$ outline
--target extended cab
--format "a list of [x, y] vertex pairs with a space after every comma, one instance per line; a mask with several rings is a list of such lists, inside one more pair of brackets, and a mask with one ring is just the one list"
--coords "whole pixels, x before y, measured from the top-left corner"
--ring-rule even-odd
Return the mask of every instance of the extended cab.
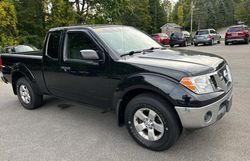
[[50, 95], [62, 98], [78, 101], [100, 107], [107, 111], [115, 111], [119, 126], [126, 125], [129, 132], [136, 142], [149, 149], [158, 151], [167, 149], [175, 143], [181, 133], [182, 128], [192, 129], [205, 127], [210, 125], [221, 119], [224, 114], [229, 111], [232, 103], [232, 79], [228, 65], [224, 59], [215, 55], [183, 50], [175, 51], [164, 48], [148, 36], [132, 27], [124, 26], [76, 26], [74, 27], [63, 27], [51, 29], [48, 33], [45, 42], [43, 50], [16, 54], [2, 54], [0, 60], [0, 69], [3, 75], [2, 80], [7, 83], [11, 83], [13, 88], [13, 92], [17, 95], [20, 102], [27, 109], [34, 109], [42, 105], [43, 95]]

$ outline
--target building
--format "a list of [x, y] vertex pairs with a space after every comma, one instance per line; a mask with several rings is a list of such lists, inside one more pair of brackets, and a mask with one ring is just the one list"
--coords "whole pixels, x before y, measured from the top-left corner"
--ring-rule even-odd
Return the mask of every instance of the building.
[[176, 32], [181, 31], [182, 27], [174, 23], [168, 23], [166, 24], [161, 27], [161, 32], [164, 33], [165, 33], [170, 36], [173, 32]]

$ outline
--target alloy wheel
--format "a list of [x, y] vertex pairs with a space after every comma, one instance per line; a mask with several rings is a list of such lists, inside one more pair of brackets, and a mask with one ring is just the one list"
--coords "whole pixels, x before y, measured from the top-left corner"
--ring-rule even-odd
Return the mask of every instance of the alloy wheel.
[[[154, 111], [152, 109], [146, 108], [142, 108], [140, 109], [139, 109], [135, 112], [133, 120], [135, 128], [139, 135], [145, 139], [151, 141], [156, 141], [162, 138], [163, 135], [165, 130], [163, 122], [159, 115]], [[166, 129], [167, 131], [167, 128]]]

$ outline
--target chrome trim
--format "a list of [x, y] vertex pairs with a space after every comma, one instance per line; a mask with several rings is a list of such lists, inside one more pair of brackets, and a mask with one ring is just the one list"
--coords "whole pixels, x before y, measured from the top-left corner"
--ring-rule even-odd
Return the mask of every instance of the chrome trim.
[[[224, 97], [217, 101], [211, 104], [201, 107], [181, 107], [175, 106], [175, 108], [178, 114], [181, 121], [183, 127], [188, 129], [192, 129], [205, 127], [210, 125], [214, 123], [218, 120], [227, 112], [229, 112], [229, 111], [231, 107], [231, 103], [229, 103], [227, 107], [226, 106], [222, 108], [221, 107], [222, 103], [223, 103], [228, 100], [229, 102], [233, 100], [231, 100], [233, 95], [232, 88], [230, 90]], [[207, 112], [208, 112], [211, 111], [212, 113], [212, 118], [207, 122], [205, 122], [204, 117]]]
[[[143, 108], [138, 109], [134, 114], [133, 123], [136, 130], [139, 135], [143, 138], [149, 141], [156, 141], [162, 138], [163, 135], [165, 130], [163, 122], [159, 115], [153, 110], [148, 108], [143, 107]], [[145, 112], [149, 113], [147, 114], [143, 113]], [[166, 126], [166, 130], [168, 129]]]

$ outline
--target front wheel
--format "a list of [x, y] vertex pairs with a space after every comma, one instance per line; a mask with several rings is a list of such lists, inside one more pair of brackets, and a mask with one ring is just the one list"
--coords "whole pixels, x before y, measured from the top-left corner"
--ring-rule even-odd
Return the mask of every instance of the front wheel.
[[177, 115], [171, 106], [166, 103], [163, 99], [159, 98], [159, 96], [152, 94], [141, 94], [130, 101], [126, 108], [125, 113], [125, 119], [128, 131], [135, 141], [142, 146], [152, 150], [159, 151], [165, 150], [171, 147], [177, 140], [181, 132], [182, 127], [181, 126]]
[[42, 104], [43, 96], [35, 93], [34, 89], [29, 81], [24, 78], [21, 78], [17, 80], [16, 87], [18, 98], [23, 107], [29, 110], [35, 109], [41, 106]]

